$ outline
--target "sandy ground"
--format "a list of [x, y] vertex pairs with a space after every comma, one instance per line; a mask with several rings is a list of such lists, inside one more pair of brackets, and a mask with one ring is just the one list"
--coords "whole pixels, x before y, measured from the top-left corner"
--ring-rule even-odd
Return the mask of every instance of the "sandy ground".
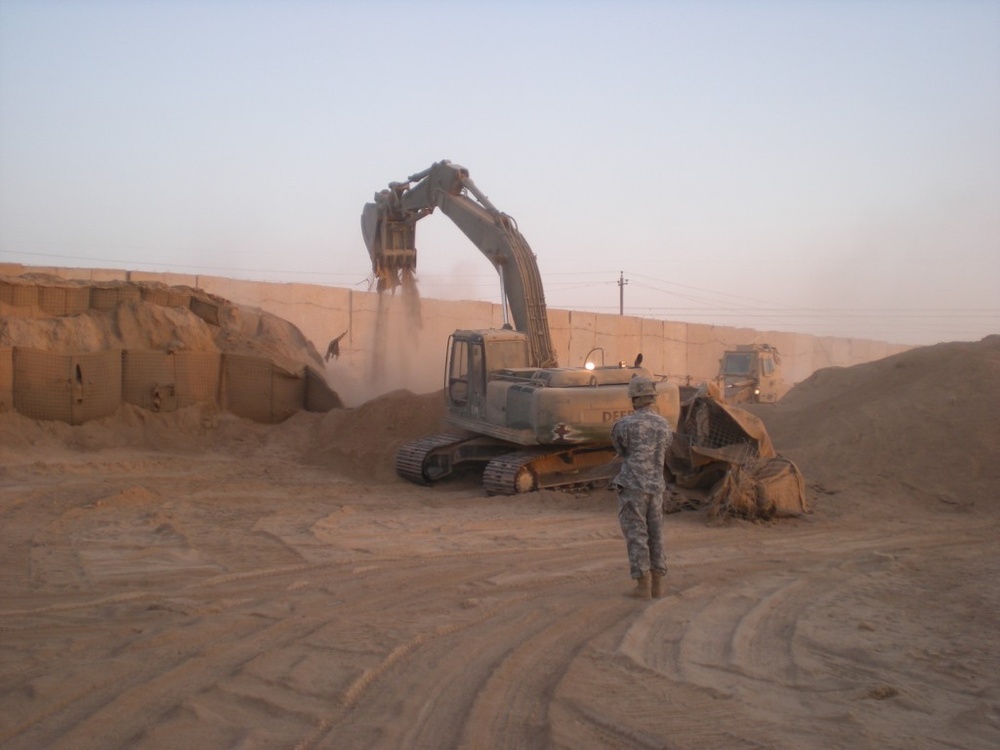
[[359, 748], [995, 748], [1000, 746], [1000, 428], [1000, 337], [981, 342], [931, 347], [860, 367], [819, 372], [777, 405], [760, 409], [777, 448], [798, 463], [809, 484], [810, 515], [771, 523], [711, 522], [703, 510], [668, 515], [669, 594], [643, 603], [623, 596], [631, 585], [612, 494], [605, 490], [489, 498], [472, 477], [430, 489], [396, 479], [391, 459], [400, 441], [436, 430], [441, 396], [393, 393], [353, 410], [298, 415], [278, 426], [262, 426], [204, 408], [157, 416], [128, 407], [112, 418], [74, 428], [0, 413], [0, 747], [21, 748]]

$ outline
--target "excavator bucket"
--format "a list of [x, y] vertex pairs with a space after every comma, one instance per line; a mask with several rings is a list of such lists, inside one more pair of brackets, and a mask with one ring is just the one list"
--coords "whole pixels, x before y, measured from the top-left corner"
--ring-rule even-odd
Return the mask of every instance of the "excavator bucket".
[[383, 267], [397, 271], [414, 270], [416, 265], [416, 255], [414, 226], [405, 221], [387, 220], [382, 223], [381, 242], [381, 247], [378, 260]]
[[362, 212], [362, 233], [371, 258], [373, 272], [377, 280], [378, 291], [393, 290], [402, 284], [404, 276], [413, 273], [416, 269], [415, 224], [410, 220], [390, 218], [384, 206], [379, 203], [367, 203]]

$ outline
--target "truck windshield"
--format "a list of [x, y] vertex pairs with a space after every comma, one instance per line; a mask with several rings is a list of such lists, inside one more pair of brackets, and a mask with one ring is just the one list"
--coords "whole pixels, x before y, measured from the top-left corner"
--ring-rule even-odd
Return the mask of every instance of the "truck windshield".
[[753, 353], [739, 353], [737, 354], [728, 354], [724, 355], [723, 370], [723, 375], [747, 375], [751, 374], [751, 369]]

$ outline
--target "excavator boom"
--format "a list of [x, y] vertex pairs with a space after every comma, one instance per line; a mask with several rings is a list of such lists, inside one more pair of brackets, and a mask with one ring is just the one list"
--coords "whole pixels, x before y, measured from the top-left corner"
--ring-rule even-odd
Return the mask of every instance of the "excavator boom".
[[365, 205], [362, 214], [362, 231], [380, 291], [394, 289], [416, 271], [415, 227], [417, 222], [438, 208], [451, 219], [493, 265], [500, 278], [505, 320], [508, 308], [515, 328], [527, 335], [533, 366], [554, 367], [557, 363], [549, 329], [541, 279], [535, 257], [512, 217], [498, 210], [471, 180], [467, 169], [445, 160], [409, 177], [406, 182], [394, 182], [374, 195], [374, 201]]

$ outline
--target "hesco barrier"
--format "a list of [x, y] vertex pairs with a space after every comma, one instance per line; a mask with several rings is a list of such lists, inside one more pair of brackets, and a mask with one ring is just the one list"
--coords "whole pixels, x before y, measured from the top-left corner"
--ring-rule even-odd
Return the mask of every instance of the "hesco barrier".
[[190, 308], [190, 304], [192, 297], [191, 293], [176, 290], [171, 288], [161, 288], [144, 286], [141, 290], [141, 299], [146, 302], [166, 307], [177, 307]]
[[238, 415], [259, 422], [279, 422], [303, 408], [305, 401], [305, 378], [281, 369], [269, 360], [245, 355], [223, 354], [222, 407]]
[[213, 352], [186, 352], [140, 351], [124, 350], [123, 355], [123, 373], [122, 396], [124, 401], [152, 411], [172, 411], [201, 402], [217, 403], [219, 399], [220, 367], [220, 354]]
[[47, 286], [39, 285], [38, 290], [38, 297], [37, 304], [43, 311], [51, 315], [62, 316], [73, 315], [85, 312], [90, 307], [91, 301], [90, 289], [85, 287]]
[[[149, 410], [167, 412], [198, 403], [212, 403], [254, 421], [269, 423], [281, 422], [299, 410], [323, 412], [344, 406], [337, 394], [330, 389], [322, 375], [306, 365], [294, 372], [284, 369], [268, 358], [214, 352], [115, 350], [87, 353], [58, 353], [15, 346], [0, 349], [0, 411], [12, 409], [34, 419], [63, 421], [75, 425], [112, 414], [124, 402]], [[47, 315], [68, 316], [92, 310], [111, 311], [121, 304], [140, 301], [171, 307], [184, 307], [211, 325], [219, 325], [225, 300], [209, 294], [182, 288], [146, 284], [120, 283], [68, 285], [0, 281], [0, 302], [22, 310], [11, 313], [32, 315], [37, 308]]]
[[192, 313], [193, 313], [206, 322], [212, 325], [218, 326], [220, 321], [219, 308], [217, 304], [211, 301], [200, 299], [196, 297], [191, 297], [189, 306]]
[[93, 285], [68, 285], [0, 281], [0, 301], [14, 308], [36, 308], [48, 315], [63, 316], [79, 314], [89, 310], [108, 311], [125, 302], [142, 301], [167, 307], [185, 307], [210, 324], [218, 325], [220, 318], [219, 306], [221, 301], [206, 293], [199, 294], [183, 288], [162, 287], [150, 284], [120, 283], [108, 283]]
[[61, 354], [19, 347], [0, 349], [0, 411], [11, 408], [33, 419], [62, 421], [75, 425], [113, 414], [123, 402], [156, 412], [167, 412], [199, 403], [210, 403], [257, 422], [278, 423], [300, 410], [323, 412], [342, 407], [339, 397], [328, 387], [319, 374], [304, 366], [298, 373], [281, 368], [268, 358], [212, 352], [172, 352], [139, 350], [112, 350], [93, 353]]
[[33, 307], [38, 305], [38, 286], [31, 284], [15, 284], [0, 282], [0, 301], [9, 305], [17, 307]]
[[95, 286], [89, 288], [89, 308], [101, 311], [110, 311], [123, 302], [141, 301], [142, 293], [139, 287], [131, 286], [116, 285], [107, 287]]
[[13, 349], [8, 347], [6, 348], [0, 348], [0, 412], [13, 409]]
[[317, 372], [307, 367], [305, 374], [305, 410], [312, 412], [327, 412], [336, 408], [343, 408], [343, 403], [338, 394], [331, 389], [324, 378]]
[[15, 410], [26, 416], [37, 419], [62, 421], [75, 425], [112, 414], [122, 402], [122, 359], [120, 350], [73, 354], [61, 354], [13, 347], [13, 398]]

